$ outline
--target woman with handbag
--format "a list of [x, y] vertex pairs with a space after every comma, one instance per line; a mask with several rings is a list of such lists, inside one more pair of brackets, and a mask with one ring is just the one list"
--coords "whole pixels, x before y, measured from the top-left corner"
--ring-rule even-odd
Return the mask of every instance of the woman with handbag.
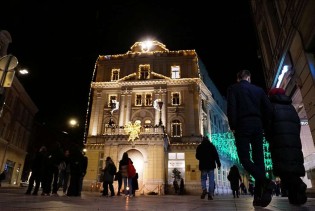
[[119, 171], [120, 171], [122, 175], [122, 179], [124, 184], [124, 189], [125, 197], [133, 197], [132, 192], [132, 176], [129, 171], [128, 173], [129, 165], [133, 165], [133, 164], [132, 160], [128, 157], [128, 153], [126, 152], [124, 152], [122, 158], [119, 163]]

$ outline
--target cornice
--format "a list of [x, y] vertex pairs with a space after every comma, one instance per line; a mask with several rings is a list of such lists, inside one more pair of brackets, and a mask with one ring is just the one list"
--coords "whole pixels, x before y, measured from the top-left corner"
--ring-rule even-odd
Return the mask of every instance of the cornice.
[[[191, 84], [195, 83], [195, 84], [199, 85], [203, 83], [200, 78], [184, 78], [180, 79], [167, 79], [145, 80], [129, 81], [109, 82], [92, 82], [91, 87], [95, 89], [115, 88], [118, 88], [131, 86], [135, 86], [162, 85], [162, 84], [167, 85], [182, 85]], [[207, 89], [204, 85], [203, 90]]]

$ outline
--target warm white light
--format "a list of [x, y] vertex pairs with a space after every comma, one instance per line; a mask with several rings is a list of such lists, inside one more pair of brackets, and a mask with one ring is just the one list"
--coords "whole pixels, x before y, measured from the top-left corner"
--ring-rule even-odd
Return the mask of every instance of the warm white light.
[[142, 49], [142, 51], [148, 52], [152, 46], [153, 44], [153, 42], [151, 41], [145, 41], [141, 43]]
[[78, 121], [75, 119], [70, 119], [69, 123], [71, 127], [78, 126]]
[[20, 72], [19, 73], [23, 75], [28, 74], [29, 73], [27, 69], [22, 69], [18, 71]]

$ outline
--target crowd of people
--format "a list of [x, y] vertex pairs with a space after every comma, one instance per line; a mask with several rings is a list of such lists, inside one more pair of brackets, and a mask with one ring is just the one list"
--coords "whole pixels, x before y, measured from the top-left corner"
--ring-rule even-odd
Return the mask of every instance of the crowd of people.
[[[107, 157], [106, 160], [106, 164], [104, 169], [103, 170], [102, 178], [103, 180], [103, 187], [102, 196], [109, 197], [115, 196], [115, 193], [113, 183], [115, 180], [119, 183], [118, 184], [117, 196], [121, 196], [122, 193], [127, 197], [134, 197], [136, 196], [135, 191], [139, 189], [138, 180], [138, 172], [137, 174], [135, 167], [134, 169], [133, 161], [129, 157], [127, 152], [124, 152], [122, 158], [119, 162], [119, 166], [117, 170], [117, 168], [113, 161], [111, 157]], [[124, 184], [123, 191], [123, 192], [121, 192], [122, 184]], [[130, 167], [130, 166], [133, 166], [133, 173]], [[109, 192], [110, 190], [110, 194], [109, 196]]]
[[88, 163], [88, 159], [79, 147], [75, 145], [69, 149], [63, 149], [57, 141], [53, 146], [48, 149], [46, 146], [41, 146], [34, 156], [31, 160], [31, 173], [27, 190], [25, 194], [30, 195], [38, 195], [40, 187], [42, 191], [41, 194], [43, 196], [58, 196], [58, 191], [61, 187], [64, 195], [71, 196], [79, 196], [81, 195], [83, 179], [86, 173]]

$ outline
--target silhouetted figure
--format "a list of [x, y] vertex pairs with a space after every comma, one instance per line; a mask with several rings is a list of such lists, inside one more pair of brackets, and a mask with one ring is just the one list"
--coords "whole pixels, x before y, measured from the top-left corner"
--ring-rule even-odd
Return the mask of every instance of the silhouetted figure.
[[113, 185], [114, 177], [115, 174], [117, 169], [114, 163], [110, 157], [107, 157], [106, 159], [106, 163], [105, 167], [103, 171], [104, 171], [103, 185], [103, 191], [102, 196], [104, 196], [108, 197], [109, 196], [108, 192], [108, 188], [110, 190], [111, 194], [110, 196], [115, 196]]
[[59, 176], [59, 168], [60, 164], [63, 160], [64, 156], [63, 150], [59, 142], [55, 142], [51, 150], [51, 158], [50, 156], [52, 171], [51, 181], [52, 183], [52, 196], [58, 196], [58, 194], [57, 192], [59, 188], [58, 184]]
[[133, 163], [131, 159], [128, 157], [128, 153], [126, 152], [124, 152], [122, 158], [119, 163], [119, 170], [121, 171], [122, 177], [124, 184], [124, 188], [125, 196], [128, 197], [133, 197], [132, 192], [132, 178], [128, 173], [128, 168], [129, 162]]
[[291, 204], [300, 205], [306, 203], [307, 199], [306, 192], [307, 186], [300, 177], [304, 177], [305, 175], [304, 158], [302, 150], [302, 145], [300, 137], [301, 125], [299, 116], [295, 109], [289, 96], [285, 95], [285, 91], [281, 88], [274, 88], [270, 90], [269, 95], [270, 100], [273, 106], [272, 118], [270, 118], [270, 123], [268, 128], [266, 131], [266, 136], [269, 143], [273, 166], [273, 172], [275, 176], [279, 176], [283, 185], [287, 188], [289, 201]]
[[63, 193], [63, 195], [66, 195], [69, 183], [70, 175], [70, 152], [67, 148], [64, 152], [64, 156], [63, 161], [60, 163], [59, 168], [59, 187], [62, 187]]
[[121, 195], [122, 181], [122, 177], [121, 172], [119, 169], [115, 176], [116, 181], [117, 179], [118, 185], [117, 196], [120, 196]]
[[26, 194], [31, 194], [34, 184], [35, 181], [35, 186], [32, 194], [34, 195], [38, 195], [38, 191], [42, 180], [44, 164], [43, 161], [46, 159], [43, 157], [47, 156], [47, 148], [44, 146], [42, 146], [36, 154], [31, 162], [31, 172], [32, 172], [29, 180], [29, 184], [27, 189]]
[[[264, 159], [263, 142], [263, 130], [267, 125], [272, 109], [271, 103], [263, 89], [255, 85], [251, 84], [251, 73], [247, 70], [242, 70], [237, 73], [237, 82], [229, 87], [227, 93], [227, 115], [230, 128], [234, 134], [235, 139], [235, 143], [237, 150], [239, 159], [242, 165], [248, 173], [254, 177], [255, 181], [255, 186], [253, 206], [259, 206], [264, 207], [268, 206], [272, 199], [272, 193], [275, 184], [270, 179], [266, 178]], [[252, 152], [252, 158], [250, 153], [250, 152]]]
[[[203, 136], [201, 144], [197, 146], [195, 158], [199, 160], [199, 169], [201, 172], [201, 184], [202, 190], [201, 199], [204, 199], [207, 193], [208, 193], [208, 200], [213, 200], [214, 187], [215, 183], [214, 178], [214, 170], [217, 166], [219, 170], [221, 166], [221, 165], [218, 153], [214, 145], [212, 144], [207, 136]], [[207, 191], [207, 180], [209, 177], [209, 183], [208, 192]]]
[[80, 149], [77, 145], [76, 145], [72, 147], [70, 151], [70, 183], [67, 192], [67, 196], [81, 196], [81, 186], [82, 176], [84, 173], [84, 166], [85, 166], [84, 162], [84, 157]]
[[132, 179], [132, 195], [135, 196], [135, 191], [139, 189], [138, 178], [138, 173], [136, 173], [136, 174]]
[[234, 198], [236, 197], [239, 198], [239, 186], [240, 188], [239, 182], [243, 182], [242, 181], [239, 171], [238, 167], [235, 165], [233, 165], [230, 169], [229, 173], [227, 177], [230, 182], [231, 189], [233, 194]]
[[173, 185], [175, 192], [177, 195], [179, 192], [179, 186], [177, 181], [176, 178], [174, 178]]
[[184, 184], [184, 179], [182, 178], [181, 177], [179, 189], [179, 194], [182, 195], [184, 194], [184, 187], [185, 189]]

